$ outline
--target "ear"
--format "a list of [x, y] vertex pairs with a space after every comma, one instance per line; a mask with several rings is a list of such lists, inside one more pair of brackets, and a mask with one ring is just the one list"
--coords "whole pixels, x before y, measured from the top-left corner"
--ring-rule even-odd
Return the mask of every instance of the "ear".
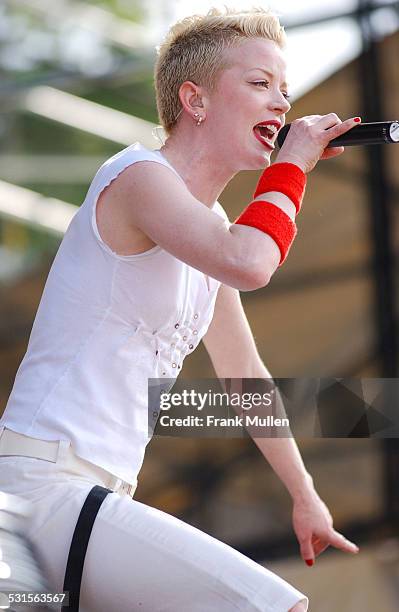
[[190, 116], [194, 117], [194, 113], [195, 113], [200, 109], [204, 109], [203, 96], [203, 89], [191, 81], [186, 81], [179, 87], [179, 97], [183, 108]]

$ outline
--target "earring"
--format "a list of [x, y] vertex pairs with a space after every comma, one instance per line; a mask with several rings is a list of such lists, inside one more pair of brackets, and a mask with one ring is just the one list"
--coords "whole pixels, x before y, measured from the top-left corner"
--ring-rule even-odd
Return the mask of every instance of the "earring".
[[204, 120], [204, 118], [199, 116], [199, 113], [195, 112], [197, 113], [194, 113], [194, 117], [199, 117], [199, 119], [198, 120], [196, 124], [198, 126], [200, 126], [202, 121]]

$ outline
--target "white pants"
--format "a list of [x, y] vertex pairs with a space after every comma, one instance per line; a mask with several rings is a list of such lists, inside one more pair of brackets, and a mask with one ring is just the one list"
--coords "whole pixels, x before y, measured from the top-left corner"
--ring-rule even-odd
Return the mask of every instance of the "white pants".
[[[80, 599], [80, 612], [140, 611], [145, 612], [256, 612], [286, 612], [299, 601], [309, 602], [307, 597], [276, 575], [225, 544], [172, 516], [137, 501], [125, 494], [114, 492], [107, 495], [96, 518], [89, 542], [84, 566]], [[36, 458], [19, 456], [0, 456], [0, 491], [21, 496], [31, 502], [34, 512], [29, 520], [28, 535], [35, 545], [52, 590], [62, 591], [69, 548], [78, 517], [89, 491], [96, 484], [114, 489], [102, 469], [87, 463], [88, 468], [70, 469], [61, 456], [54, 462]]]

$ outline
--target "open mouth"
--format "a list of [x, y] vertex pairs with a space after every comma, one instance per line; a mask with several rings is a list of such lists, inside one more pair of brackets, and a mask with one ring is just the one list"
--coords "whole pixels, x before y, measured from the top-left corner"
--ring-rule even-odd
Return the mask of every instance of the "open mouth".
[[275, 137], [278, 131], [275, 125], [263, 125], [257, 124], [253, 129], [256, 138], [265, 146], [271, 149], [275, 149], [274, 143]]

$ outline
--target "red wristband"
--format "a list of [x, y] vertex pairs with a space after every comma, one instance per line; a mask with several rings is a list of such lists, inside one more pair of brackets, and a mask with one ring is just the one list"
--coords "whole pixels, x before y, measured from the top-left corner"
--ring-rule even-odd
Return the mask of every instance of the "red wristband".
[[264, 201], [257, 200], [251, 203], [233, 223], [240, 224], [254, 227], [271, 236], [278, 246], [280, 250], [281, 257], [279, 267], [283, 264], [287, 256], [292, 243], [297, 233], [297, 226], [284, 211], [274, 204]]
[[294, 204], [298, 215], [301, 205], [305, 190], [307, 178], [305, 174], [299, 167], [294, 164], [286, 162], [278, 162], [270, 166], [264, 170], [259, 180], [253, 197], [255, 198], [264, 193], [275, 191], [283, 193], [289, 197]]

